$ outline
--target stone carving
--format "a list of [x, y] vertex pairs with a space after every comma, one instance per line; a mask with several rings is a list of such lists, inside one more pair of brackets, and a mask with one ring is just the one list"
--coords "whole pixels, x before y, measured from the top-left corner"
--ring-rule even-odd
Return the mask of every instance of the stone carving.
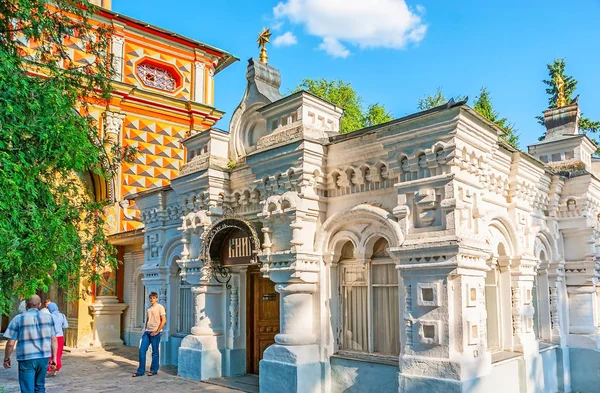
[[158, 233], [154, 233], [152, 234], [148, 234], [146, 243], [147, 247], [150, 251], [150, 256], [153, 258], [157, 258], [159, 254], [160, 250], [159, 238], [159, 234]]
[[[480, 342], [487, 343], [487, 334], [486, 313], [484, 312], [480, 312], [480, 321], [479, 326], [480, 326], [479, 330], [480, 334]], [[486, 305], [485, 296], [485, 285], [478, 285], [479, 299], [480, 303], [479, 306], [481, 310], [485, 310]]]
[[517, 287], [511, 287], [512, 310], [513, 328], [513, 336], [520, 336], [521, 332], [521, 323], [522, 325], [521, 316], [521, 296], [520, 289], [517, 285]]
[[217, 234], [223, 230], [230, 228], [238, 229], [246, 233], [250, 239], [252, 246], [253, 260], [256, 261], [256, 258], [259, 251], [261, 249], [259, 239], [253, 224], [241, 217], [233, 216], [235, 217], [226, 217], [213, 224], [209, 229], [204, 231], [202, 235], [202, 242], [204, 246], [204, 259], [208, 261], [210, 258], [210, 250], [212, 242]]
[[208, 168], [210, 155], [207, 153], [202, 153], [204, 154], [197, 155], [190, 161], [182, 166], [180, 170], [179, 175], [180, 176], [186, 175], [195, 172], [205, 170]]
[[228, 339], [230, 348], [233, 348], [233, 343], [234, 337], [239, 336], [239, 303], [238, 286], [232, 285], [230, 293], [230, 301], [229, 305], [230, 323], [229, 334]]
[[404, 317], [406, 329], [407, 345], [410, 348], [413, 344], [413, 330], [412, 307], [412, 300], [411, 285], [407, 284], [405, 287], [405, 312]]
[[103, 115], [104, 137], [111, 143], [119, 144], [120, 140], [120, 137], [123, 125], [123, 121], [126, 115], [122, 113], [118, 113], [109, 111], [104, 111]]
[[123, 60], [123, 49], [125, 40], [124, 37], [113, 35], [111, 39], [112, 64], [112, 68], [114, 73], [112, 77], [113, 80], [120, 81], [122, 80]]
[[558, 302], [558, 292], [556, 287], [552, 286], [549, 289], [550, 311], [551, 329], [559, 331], [559, 325]]
[[414, 198], [416, 211], [415, 220], [415, 227], [428, 227], [434, 225], [436, 219], [438, 203], [437, 202], [435, 189], [423, 189], [414, 194]]

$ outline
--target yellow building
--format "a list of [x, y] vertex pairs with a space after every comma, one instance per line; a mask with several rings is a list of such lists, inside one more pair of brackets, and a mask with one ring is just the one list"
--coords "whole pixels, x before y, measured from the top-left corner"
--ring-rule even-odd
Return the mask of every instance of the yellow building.
[[[112, 96], [108, 105], [92, 104], [89, 112], [98, 122], [100, 135], [111, 139], [122, 146], [135, 146], [138, 152], [133, 163], [123, 163], [117, 176], [109, 182], [91, 175], [86, 178], [90, 188], [97, 198], [110, 200], [112, 204], [106, 211], [107, 227], [111, 241], [118, 248], [118, 259], [122, 262], [116, 272], [110, 271], [102, 272], [102, 279], [98, 285], [81, 284], [81, 289], [89, 295], [77, 301], [66, 303], [61, 288], [54, 288], [45, 296], [59, 303], [69, 319], [65, 345], [75, 348], [87, 348], [135, 341], [135, 338], [123, 337], [124, 326], [141, 329], [142, 317], [129, 311], [128, 304], [146, 298], [145, 294], [132, 293], [128, 290], [130, 281], [140, 279], [139, 267], [143, 261], [143, 235], [139, 218], [128, 210], [128, 202], [123, 201], [125, 196], [150, 188], [166, 186], [178, 172], [183, 162], [185, 152], [180, 142], [184, 137], [211, 128], [224, 114], [214, 107], [214, 76], [238, 59], [225, 51], [116, 13], [110, 10], [111, 0], [91, 1], [102, 7], [93, 16], [91, 23], [112, 26], [114, 32], [110, 46], [115, 71]], [[74, 37], [66, 37], [73, 61], [86, 61], [85, 41]]]

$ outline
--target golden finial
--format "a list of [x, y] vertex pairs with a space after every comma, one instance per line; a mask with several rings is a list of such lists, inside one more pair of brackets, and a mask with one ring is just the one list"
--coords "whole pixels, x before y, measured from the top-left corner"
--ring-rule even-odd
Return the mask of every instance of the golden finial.
[[560, 74], [556, 73], [555, 76], [555, 84], [558, 92], [557, 103], [556, 103], [558, 108], [566, 106], [566, 100], [564, 92], [564, 81]]
[[261, 63], [267, 64], [267, 60], [268, 58], [266, 48], [266, 44], [270, 42], [269, 39], [271, 37], [272, 33], [270, 32], [270, 28], [268, 29], [263, 28], [261, 33], [259, 35], [258, 40], [257, 38], [258, 47], [261, 48], [259, 59]]

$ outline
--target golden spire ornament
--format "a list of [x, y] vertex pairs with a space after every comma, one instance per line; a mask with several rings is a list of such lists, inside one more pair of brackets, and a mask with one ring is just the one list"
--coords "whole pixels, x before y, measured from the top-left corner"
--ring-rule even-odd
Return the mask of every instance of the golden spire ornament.
[[265, 29], [263, 28], [257, 40], [258, 46], [261, 49], [259, 57], [260, 62], [266, 64], [268, 59], [266, 48], [266, 44], [270, 42], [269, 40], [272, 34], [269, 27], [269, 29]]
[[559, 73], [555, 74], [555, 83], [558, 93], [557, 102], [556, 104], [558, 108], [566, 106], [566, 100], [564, 92], [564, 86], [565, 84], [563, 79]]

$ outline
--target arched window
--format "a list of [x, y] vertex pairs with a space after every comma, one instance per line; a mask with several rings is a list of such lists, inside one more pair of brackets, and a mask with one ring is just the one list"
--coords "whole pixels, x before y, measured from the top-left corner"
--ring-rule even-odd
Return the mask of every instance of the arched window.
[[383, 237], [374, 244], [371, 265], [372, 278], [371, 281], [372, 285], [373, 335], [373, 352], [398, 356], [400, 350], [399, 327], [398, 273], [393, 261], [387, 253], [388, 243]]
[[532, 291], [533, 321], [533, 328], [536, 338], [545, 341], [551, 341], [551, 327], [550, 304], [550, 287], [548, 277], [548, 270], [549, 260], [548, 255], [545, 249], [541, 249], [538, 254], [539, 262], [539, 266], [536, 272], [534, 279]]
[[512, 322], [510, 312], [511, 308], [510, 279], [510, 273], [508, 270], [509, 259], [504, 244], [499, 243], [495, 254], [488, 263], [490, 270], [486, 273], [485, 290], [485, 299], [487, 318], [486, 329], [487, 327], [487, 343], [488, 351], [493, 353], [511, 349], [509, 344], [511, 339], [509, 332], [512, 328]]
[[342, 247], [340, 265], [341, 278], [340, 283], [341, 324], [340, 347], [342, 351], [373, 353], [397, 357], [400, 351], [399, 334], [398, 275], [393, 262], [387, 253], [388, 244], [385, 239], [379, 239], [374, 243], [371, 262], [361, 263], [356, 258], [353, 244], [349, 241]]

